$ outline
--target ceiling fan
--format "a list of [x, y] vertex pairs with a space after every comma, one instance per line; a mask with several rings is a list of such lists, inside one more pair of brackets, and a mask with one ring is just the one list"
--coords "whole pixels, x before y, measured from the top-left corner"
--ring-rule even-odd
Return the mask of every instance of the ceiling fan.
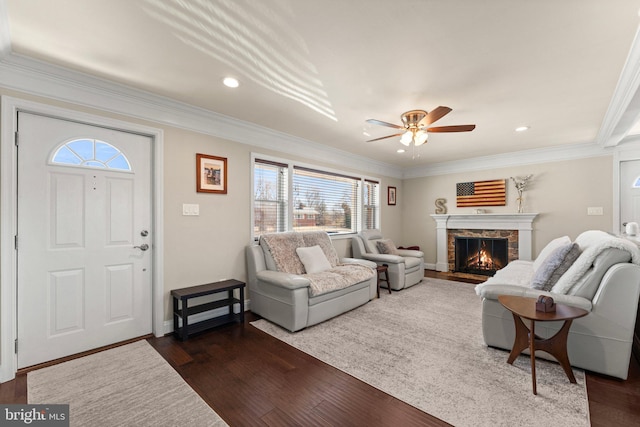
[[422, 110], [413, 110], [405, 112], [401, 116], [403, 126], [398, 125], [374, 119], [369, 119], [365, 121], [369, 123], [403, 130], [402, 132], [369, 140], [366, 142], [371, 142], [393, 137], [401, 136], [400, 141], [403, 145], [410, 146], [413, 141], [414, 146], [419, 146], [425, 143], [430, 132], [465, 132], [474, 130], [476, 125], [459, 125], [449, 126], [427, 127], [443, 117], [453, 110], [450, 107], [440, 106], [429, 112]]

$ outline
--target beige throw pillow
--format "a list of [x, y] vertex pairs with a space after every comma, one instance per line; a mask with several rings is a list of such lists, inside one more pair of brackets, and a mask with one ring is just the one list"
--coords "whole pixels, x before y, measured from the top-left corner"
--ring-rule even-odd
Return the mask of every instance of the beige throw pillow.
[[296, 248], [296, 252], [302, 263], [303, 264], [307, 274], [317, 273], [331, 269], [331, 265], [319, 244], [311, 247], [300, 247]]
[[382, 254], [387, 254], [398, 255], [398, 251], [395, 245], [392, 240], [388, 239], [383, 239], [378, 241], [377, 240], [376, 244], [378, 251]]

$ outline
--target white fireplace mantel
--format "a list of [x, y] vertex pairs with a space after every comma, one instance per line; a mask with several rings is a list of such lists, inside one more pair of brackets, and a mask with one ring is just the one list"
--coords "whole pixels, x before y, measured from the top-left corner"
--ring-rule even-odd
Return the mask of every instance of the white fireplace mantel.
[[505, 214], [495, 213], [497, 214], [432, 214], [431, 216], [436, 222], [437, 259], [436, 266], [437, 271], [448, 272], [448, 258], [447, 229], [474, 229], [497, 230], [518, 230], [518, 253], [519, 259], [526, 260], [531, 260], [532, 256], [532, 224], [538, 213], [527, 213]]

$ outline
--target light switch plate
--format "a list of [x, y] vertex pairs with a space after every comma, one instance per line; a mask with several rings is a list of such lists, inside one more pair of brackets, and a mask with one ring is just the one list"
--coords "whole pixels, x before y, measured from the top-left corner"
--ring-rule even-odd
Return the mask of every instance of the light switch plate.
[[183, 216], [198, 216], [199, 214], [199, 205], [197, 204], [183, 204]]
[[592, 216], [599, 216], [603, 215], [603, 207], [588, 207], [587, 210], [587, 215]]

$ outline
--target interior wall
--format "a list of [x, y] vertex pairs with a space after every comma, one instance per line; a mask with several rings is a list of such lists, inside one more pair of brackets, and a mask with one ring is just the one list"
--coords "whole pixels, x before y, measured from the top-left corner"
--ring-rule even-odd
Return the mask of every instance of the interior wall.
[[[404, 180], [403, 185], [405, 202], [403, 206], [402, 221], [405, 225], [402, 231], [404, 242], [420, 245], [425, 253], [425, 262], [433, 266], [436, 262], [436, 223], [429, 215], [435, 213], [435, 199], [446, 198], [447, 214], [473, 214], [476, 208], [483, 209], [488, 213], [517, 213], [517, 191], [509, 178], [534, 174], [529, 186], [524, 193], [524, 212], [539, 214], [533, 222], [533, 253], [534, 258], [549, 241], [558, 236], [567, 235], [573, 239], [584, 230], [597, 229], [611, 232], [613, 197], [613, 156], [598, 157], [471, 172], [441, 175]], [[456, 183], [499, 179], [507, 179], [507, 205], [498, 207], [456, 208]], [[602, 207], [604, 215], [599, 216], [587, 216], [587, 207]]]
[[[389, 185], [397, 187], [400, 196], [401, 180], [376, 175], [373, 171], [351, 170], [333, 166], [329, 154], [326, 159], [290, 156], [286, 153], [238, 143], [200, 133], [141, 120], [127, 116], [102, 111], [0, 88], [0, 94], [96, 115], [163, 129], [164, 135], [164, 245], [164, 320], [171, 320], [171, 303], [169, 293], [173, 289], [232, 278], [244, 281], [246, 277], [245, 248], [250, 242], [251, 192], [250, 183], [252, 166], [250, 153], [254, 152], [379, 179], [381, 183], [382, 228], [390, 238], [399, 240], [401, 235], [401, 220], [402, 200], [395, 206], [386, 206], [386, 189]], [[228, 176], [228, 193], [224, 194], [196, 193], [195, 156], [197, 152], [227, 158]], [[335, 238], [334, 243], [340, 257], [351, 256], [351, 239]], [[182, 216], [182, 203], [199, 204], [200, 216]], [[248, 291], [245, 296], [250, 299]]]

